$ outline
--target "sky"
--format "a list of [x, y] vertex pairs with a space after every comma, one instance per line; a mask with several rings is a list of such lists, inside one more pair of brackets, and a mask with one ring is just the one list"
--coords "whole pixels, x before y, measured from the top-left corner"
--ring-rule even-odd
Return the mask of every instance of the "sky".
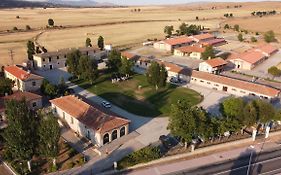
[[[255, 1], [264, 1], [262, 0], [94, 0], [92, 1], [101, 2], [107, 2], [116, 4], [121, 5], [150, 5], [167, 4], [180, 4], [194, 2], [208, 2], [241, 2], [248, 1], [246, 2]], [[43, 0], [31, 0], [34, 1], [45, 1]], [[72, 1], [80, 1], [78, 0], [71, 0]], [[271, 0], [274, 1], [281, 1], [279, 0]], [[66, 0], [66, 1], [70, 1], [70, 0]]]

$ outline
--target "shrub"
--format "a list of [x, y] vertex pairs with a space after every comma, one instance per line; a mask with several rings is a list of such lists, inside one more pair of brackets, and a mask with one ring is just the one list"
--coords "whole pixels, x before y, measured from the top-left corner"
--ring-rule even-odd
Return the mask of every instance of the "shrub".
[[251, 42], [257, 42], [257, 39], [255, 37], [251, 37]]
[[31, 30], [31, 27], [28, 25], [26, 25], [26, 30]]
[[13, 27], [13, 30], [16, 31], [19, 29], [17, 27]]
[[71, 157], [75, 156], [78, 152], [73, 148], [71, 147], [69, 151], [68, 156]]
[[268, 43], [276, 41], [275, 37], [275, 33], [271, 30], [272, 31], [267, 31], [264, 35], [264, 40]]

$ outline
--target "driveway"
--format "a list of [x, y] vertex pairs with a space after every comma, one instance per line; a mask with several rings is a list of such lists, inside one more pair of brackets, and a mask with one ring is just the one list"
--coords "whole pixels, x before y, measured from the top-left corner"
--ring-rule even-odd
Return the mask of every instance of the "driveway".
[[168, 62], [171, 62], [179, 65], [193, 69], [195, 69], [199, 68], [199, 63], [203, 62], [205, 60], [201, 60], [193, 59], [192, 58], [185, 56], [187, 57], [175, 56], [168, 56], [170, 57], [165, 57], [160, 59]]
[[69, 80], [68, 79], [71, 77], [71, 73], [70, 75], [66, 70], [66, 68], [59, 68], [61, 69], [56, 69], [44, 71], [36, 70], [35, 69], [34, 73], [39, 75], [43, 77], [49, 81], [51, 83], [56, 85], [60, 83], [61, 78], [65, 78], [64, 79], [65, 82]]

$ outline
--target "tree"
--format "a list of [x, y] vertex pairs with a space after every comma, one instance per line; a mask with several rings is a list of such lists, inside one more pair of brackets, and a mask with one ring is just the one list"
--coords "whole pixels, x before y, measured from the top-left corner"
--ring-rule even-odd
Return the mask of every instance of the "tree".
[[181, 35], [186, 34], [187, 28], [187, 24], [186, 23], [182, 23], [179, 27], [179, 30]]
[[13, 27], [13, 30], [16, 31], [19, 29], [17, 27]]
[[167, 34], [168, 38], [169, 37], [173, 34], [171, 33], [175, 30], [174, 29], [172, 25], [170, 26], [165, 26], [164, 29], [164, 33]]
[[33, 60], [33, 54], [35, 54], [35, 46], [33, 42], [29, 40], [27, 43], [27, 52], [28, 58], [29, 60]]
[[67, 68], [68, 72], [74, 75], [74, 76], [78, 76], [79, 73], [78, 68], [79, 63], [79, 59], [81, 56], [81, 52], [77, 49], [75, 50], [74, 50], [68, 54], [67, 53], [67, 58], [66, 62], [67, 64]]
[[121, 62], [121, 53], [118, 51], [114, 49], [115, 50], [111, 51], [108, 57], [108, 62], [106, 63], [108, 68], [109, 68], [110, 71], [115, 73], [119, 72], [119, 68], [120, 68], [122, 63]]
[[242, 33], [239, 33], [237, 37], [240, 42], [242, 42], [244, 39]]
[[155, 61], [151, 63], [151, 64], [147, 70], [147, 71], [146, 75], [148, 83], [156, 87], [155, 88], [157, 91], [159, 87], [164, 87], [167, 77], [167, 72], [164, 66], [165, 65], [160, 65], [156, 62]]
[[273, 78], [277, 76], [280, 76], [281, 74], [281, 70], [276, 67], [277, 66], [273, 66], [269, 68], [268, 71], [269, 74], [273, 75]]
[[257, 110], [254, 102], [249, 102], [245, 107], [243, 110], [243, 114], [244, 118], [243, 123], [246, 127], [253, 127], [256, 123], [258, 119], [257, 112]]
[[88, 56], [81, 56], [79, 60], [79, 67], [78, 65], [79, 73], [79, 77], [81, 77], [83, 79], [90, 81], [91, 85], [96, 80], [98, 76], [97, 63]]
[[200, 17], [196, 16], [196, 20], [199, 20], [199, 18]]
[[28, 25], [26, 25], [26, 29], [27, 31], [31, 30], [31, 27]]
[[266, 123], [274, 119], [275, 115], [275, 110], [273, 106], [269, 103], [265, 101], [261, 100], [255, 100], [254, 103], [255, 103], [258, 116], [258, 121], [265, 124]]
[[88, 47], [92, 47], [91, 40], [90, 38], [86, 38], [85, 46]]
[[257, 41], [256, 37], [251, 37], [251, 42], [257, 42]]
[[224, 29], [229, 29], [230, 28], [229, 24], [225, 24]]
[[231, 13], [230, 12], [229, 17], [233, 17], [233, 14]]
[[202, 59], [205, 60], [209, 59], [210, 58], [214, 58], [215, 56], [214, 50], [212, 46], [208, 46], [204, 49], [206, 50], [202, 53]]
[[50, 18], [49, 20], [48, 18], [48, 25], [53, 27], [54, 25], [54, 20]]
[[29, 109], [24, 99], [19, 101], [13, 100], [8, 101], [5, 103], [7, 122], [9, 123], [8, 127], [4, 131], [3, 136], [5, 140], [5, 147], [6, 151], [13, 157], [11, 158], [21, 161], [27, 161], [29, 170], [31, 171], [30, 161], [35, 152], [36, 144], [36, 129], [37, 123], [33, 114]]
[[264, 40], [268, 43], [276, 41], [275, 34], [272, 30], [268, 31], [264, 34]]
[[98, 42], [97, 44], [101, 51], [102, 50], [104, 49], [104, 39], [101, 35], [100, 37], [99, 35]]
[[240, 26], [236, 24], [234, 26], [234, 30], [238, 32], [239, 32], [240, 28]]
[[0, 96], [4, 96], [6, 93], [11, 94], [12, 92], [12, 88], [13, 84], [12, 80], [2, 77], [0, 77]]
[[45, 89], [44, 93], [50, 97], [52, 98], [57, 96], [58, 94], [58, 88], [56, 86], [51, 84], [52, 83], [48, 83], [45, 88]]
[[244, 100], [241, 98], [237, 98], [231, 97], [223, 101], [223, 103], [221, 103], [220, 110], [224, 116], [226, 116], [237, 119], [238, 121], [243, 122], [243, 111], [245, 104]]
[[132, 72], [132, 68], [134, 64], [134, 63], [126, 58], [122, 58], [121, 61], [121, 66], [119, 70], [119, 73], [129, 76]]
[[59, 147], [58, 143], [60, 138], [60, 128], [57, 120], [53, 114], [52, 113], [48, 113], [46, 114], [40, 114], [40, 121], [38, 129], [39, 145], [39, 151], [42, 156], [53, 159], [53, 166], [56, 167], [56, 158], [59, 152]]

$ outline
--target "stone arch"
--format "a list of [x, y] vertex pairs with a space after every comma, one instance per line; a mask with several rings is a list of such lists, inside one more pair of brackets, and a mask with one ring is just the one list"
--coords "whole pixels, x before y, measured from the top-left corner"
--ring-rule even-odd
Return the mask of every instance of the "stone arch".
[[112, 141], [116, 139], [117, 139], [117, 130], [114, 130], [111, 135], [111, 139]]
[[105, 135], [104, 133], [103, 140], [103, 144], [105, 144], [109, 142], [109, 134], [107, 132]]
[[120, 130], [120, 137], [124, 136], [126, 132], [126, 129], [124, 125]]

